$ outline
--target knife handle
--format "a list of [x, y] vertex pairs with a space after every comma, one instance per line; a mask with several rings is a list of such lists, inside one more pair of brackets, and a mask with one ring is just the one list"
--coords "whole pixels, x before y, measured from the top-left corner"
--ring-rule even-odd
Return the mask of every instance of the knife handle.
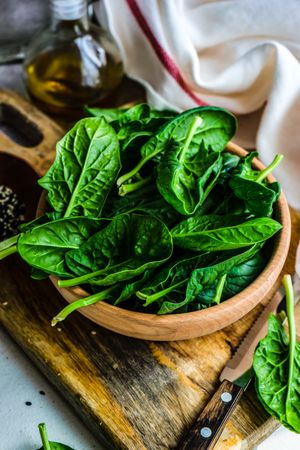
[[213, 448], [230, 416], [244, 391], [242, 387], [237, 386], [229, 381], [228, 380], [224, 380], [199, 416], [190, 430], [184, 437], [177, 450], [205, 450]]

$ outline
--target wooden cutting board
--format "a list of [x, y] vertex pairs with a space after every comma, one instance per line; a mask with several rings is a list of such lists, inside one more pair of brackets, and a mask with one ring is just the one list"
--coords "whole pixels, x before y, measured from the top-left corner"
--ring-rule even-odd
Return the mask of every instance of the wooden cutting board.
[[[141, 341], [115, 334], [93, 324], [78, 313], [74, 314], [59, 327], [51, 328], [50, 319], [64, 306], [64, 301], [48, 280], [38, 282], [30, 279], [28, 269], [15, 256], [0, 263], [0, 322], [40, 369], [67, 399], [90, 428], [101, 440], [105, 439], [107, 449], [114, 448], [137, 450], [152, 450], [175, 449], [182, 435], [187, 431], [218, 385], [218, 376], [226, 363], [261, 310], [261, 304], [241, 320], [222, 330], [208, 336], [187, 341], [163, 343]], [[17, 126], [18, 131], [17, 144], [0, 131], [0, 184], [6, 183], [17, 191], [28, 207], [28, 218], [33, 217], [40, 191], [35, 183], [37, 179], [47, 168], [54, 157], [54, 147], [56, 140], [63, 134], [61, 129], [29, 104], [15, 94], [1, 91], [0, 96], [0, 129], [11, 135], [13, 126]], [[278, 423], [267, 415], [258, 402], [252, 385], [242, 398], [216, 446], [215, 450], [251, 449], [278, 427]], [[285, 271], [293, 271], [295, 249], [299, 239], [300, 217], [293, 213], [293, 233], [291, 250]]]

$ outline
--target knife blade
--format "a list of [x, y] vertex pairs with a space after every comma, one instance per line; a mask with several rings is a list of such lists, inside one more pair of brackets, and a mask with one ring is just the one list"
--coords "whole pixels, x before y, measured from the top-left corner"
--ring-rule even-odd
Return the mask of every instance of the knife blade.
[[[249, 372], [252, 366], [253, 354], [257, 345], [262, 338], [266, 336], [268, 328], [268, 317], [270, 313], [280, 310], [279, 306], [284, 298], [285, 295], [282, 287], [280, 287], [255, 321], [241, 342], [236, 351], [223, 370], [220, 375], [220, 381], [227, 380], [245, 388], [251, 378], [251, 374]], [[250, 378], [248, 381], [247, 373]]]
[[[267, 334], [268, 322], [268, 317], [271, 312], [280, 312], [283, 308], [285, 311], [285, 297], [283, 288], [281, 286], [276, 292], [253, 324], [230, 360], [223, 370], [220, 375], [221, 384], [195, 422], [189, 432], [185, 435], [177, 450], [206, 450], [210, 449], [214, 446], [230, 416], [243, 393], [249, 384], [253, 375], [252, 364], [254, 351], [260, 340]], [[298, 246], [296, 258], [296, 271], [293, 278], [295, 295], [295, 302], [300, 297], [300, 247]]]

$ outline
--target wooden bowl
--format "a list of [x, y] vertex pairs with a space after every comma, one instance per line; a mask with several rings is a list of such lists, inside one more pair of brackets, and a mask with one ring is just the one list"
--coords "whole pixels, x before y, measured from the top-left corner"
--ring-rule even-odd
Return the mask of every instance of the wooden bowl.
[[[282, 192], [274, 210], [274, 218], [281, 223], [283, 227], [280, 233], [275, 237], [273, 249], [268, 263], [262, 272], [248, 287], [238, 294], [222, 303], [203, 310], [185, 313], [165, 315], [158, 315], [131, 311], [103, 302], [79, 309], [79, 312], [94, 322], [112, 331], [135, 338], [158, 341], [172, 341], [189, 339], [209, 334], [221, 329], [240, 319], [261, 302], [266, 303], [280, 285], [280, 275], [288, 253], [291, 231], [291, 223], [289, 209], [285, 196]], [[73, 302], [89, 294], [80, 287], [66, 288], [58, 287], [57, 278], [51, 275], [51, 281], [67, 302]], [[228, 151], [243, 157], [248, 153], [233, 142], [227, 146]], [[45, 210], [45, 197], [40, 200], [37, 214], [42, 214]], [[266, 167], [255, 157], [253, 164], [255, 168], [261, 170]], [[267, 180], [275, 181], [274, 177], [270, 175]]]

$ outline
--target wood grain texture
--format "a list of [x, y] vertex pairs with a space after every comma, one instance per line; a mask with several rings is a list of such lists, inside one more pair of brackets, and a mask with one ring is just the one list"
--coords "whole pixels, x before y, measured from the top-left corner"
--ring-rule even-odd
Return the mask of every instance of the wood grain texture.
[[[215, 333], [192, 340], [169, 342], [148, 342], [120, 336], [92, 323], [76, 312], [58, 328], [50, 327], [50, 319], [64, 306], [64, 301], [48, 280], [36, 282], [30, 279], [28, 270], [14, 255], [0, 264], [0, 322], [59, 391], [70, 403], [94, 433], [101, 439], [106, 436], [115, 448], [130, 450], [164, 450], [174, 449], [199, 415], [219, 384], [218, 377], [224, 366], [261, 310], [263, 305], [257, 306], [239, 321]], [[251, 449], [278, 426], [277, 422], [270, 418], [258, 403], [252, 385], [241, 399], [215, 447], [215, 450]], [[0, 184], [4, 181], [19, 189], [19, 194], [28, 206], [28, 217], [32, 215], [40, 192], [35, 183], [37, 177], [28, 165], [7, 155], [0, 156]], [[293, 270], [295, 248], [299, 241], [300, 216], [293, 213], [293, 231], [291, 248], [286, 268], [289, 272]], [[3, 143], [0, 135], [0, 151]]]
[[64, 133], [60, 127], [19, 95], [11, 91], [0, 90], [0, 123], [2, 127], [8, 130], [13, 127], [20, 130], [28, 139], [28, 144], [26, 147], [17, 142], [7, 134], [0, 133], [0, 152], [5, 153], [14, 157], [22, 160], [30, 166], [39, 175], [44, 174], [55, 158], [55, 145], [57, 141]]
[[[232, 326], [211, 335], [193, 340], [168, 343], [150, 343], [120, 336], [94, 325], [78, 314], [56, 329], [51, 328], [50, 319], [62, 306], [62, 299], [48, 281], [36, 282], [30, 280], [28, 272], [23, 265], [12, 258], [0, 267], [1, 288], [0, 321], [15, 339], [76, 409], [81, 416], [99, 437], [104, 433], [119, 448], [136, 450], [143, 449], [155, 450], [175, 448], [181, 437], [189, 428], [218, 385], [218, 376], [234, 350], [260, 310], [260, 306]], [[253, 390], [249, 390], [242, 399], [226, 427], [216, 448], [224, 450], [248, 441], [249, 434], [254, 445], [257, 432], [268, 417], [258, 403]], [[271, 421], [268, 430], [275, 425]]]

